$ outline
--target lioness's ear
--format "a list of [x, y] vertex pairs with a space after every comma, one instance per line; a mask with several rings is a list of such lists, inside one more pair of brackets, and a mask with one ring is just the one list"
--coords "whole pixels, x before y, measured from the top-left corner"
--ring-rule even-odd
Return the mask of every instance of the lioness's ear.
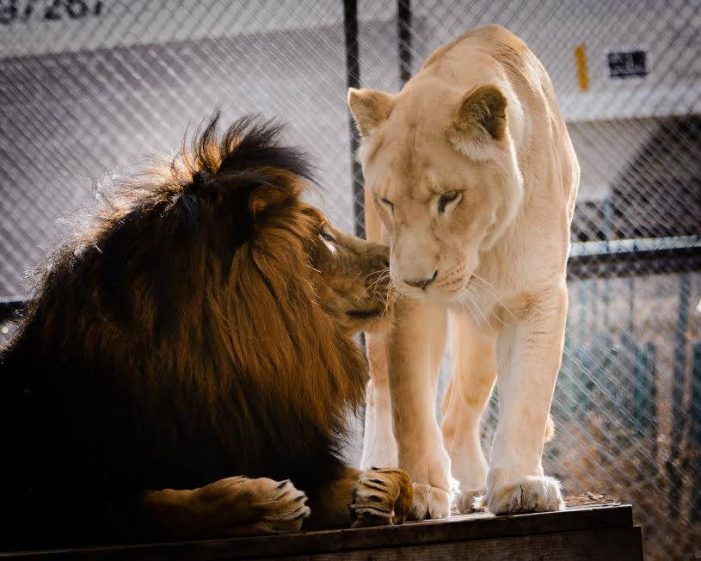
[[350, 88], [348, 94], [348, 104], [352, 113], [358, 129], [362, 137], [368, 137], [375, 128], [389, 117], [392, 109], [392, 97], [388, 94], [378, 90]]
[[455, 131], [462, 134], [465, 140], [472, 140], [476, 141], [487, 140], [486, 135], [495, 140], [500, 140], [504, 138], [506, 123], [506, 112], [507, 100], [498, 88], [492, 85], [485, 85], [467, 93], [463, 98], [458, 108], [454, 123]]

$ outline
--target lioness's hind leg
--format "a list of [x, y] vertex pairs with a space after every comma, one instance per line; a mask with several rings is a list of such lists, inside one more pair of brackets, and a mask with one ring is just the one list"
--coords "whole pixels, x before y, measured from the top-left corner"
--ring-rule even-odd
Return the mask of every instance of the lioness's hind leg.
[[222, 536], [233, 537], [298, 532], [303, 522], [310, 514], [306, 495], [295, 488], [289, 480], [277, 481], [267, 478], [250, 479], [240, 476], [222, 479], [195, 490], [175, 490], [145, 491], [142, 501], [142, 511], [152, 525], [172, 537], [183, 538], [198, 538]]
[[413, 490], [411, 481], [407, 473], [400, 469], [383, 469], [373, 468], [361, 473], [353, 491], [353, 502], [350, 507], [352, 520], [352, 527], [360, 527], [403, 523], [407, 516], [411, 507], [413, 498]]

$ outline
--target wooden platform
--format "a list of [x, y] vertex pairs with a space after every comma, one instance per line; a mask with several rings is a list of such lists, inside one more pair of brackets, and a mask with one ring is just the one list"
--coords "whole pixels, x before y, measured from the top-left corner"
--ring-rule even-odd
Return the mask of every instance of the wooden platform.
[[5, 554], [0, 553], [0, 560], [15, 559], [25, 561], [91, 560], [130, 561], [188, 561], [256, 559], [260, 560], [287, 559], [318, 561], [347, 560], [351, 561], [428, 560], [459, 560], [499, 561], [524, 559], [545, 561], [592, 560], [642, 561], [641, 528], [633, 524], [631, 505], [571, 507], [562, 512], [494, 517], [485, 513], [454, 517], [449, 520], [416, 522], [398, 526], [302, 533], [295, 535], [112, 547]]

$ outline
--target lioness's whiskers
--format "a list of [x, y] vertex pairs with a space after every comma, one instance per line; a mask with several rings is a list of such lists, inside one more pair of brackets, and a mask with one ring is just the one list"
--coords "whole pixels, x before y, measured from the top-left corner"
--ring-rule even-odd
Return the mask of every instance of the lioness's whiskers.
[[477, 313], [478, 322], [484, 324], [488, 322], [488, 316], [486, 311], [485, 311], [483, 303], [480, 299], [476, 292], [473, 289], [469, 294], [470, 298], [470, 302], [474, 305], [473, 308]]
[[496, 290], [492, 284], [488, 281], [475, 273], [473, 274], [474, 279], [480, 283], [482, 288], [486, 290], [495, 300], [509, 315], [513, 317], [514, 315], [510, 308], [503, 303], [503, 299], [499, 298], [498, 294]]
[[468, 285], [466, 292], [460, 295], [460, 303], [466, 306], [478, 323], [488, 323], [489, 319], [493, 317], [503, 324], [503, 321], [495, 314], [486, 311], [487, 307], [476, 291]]

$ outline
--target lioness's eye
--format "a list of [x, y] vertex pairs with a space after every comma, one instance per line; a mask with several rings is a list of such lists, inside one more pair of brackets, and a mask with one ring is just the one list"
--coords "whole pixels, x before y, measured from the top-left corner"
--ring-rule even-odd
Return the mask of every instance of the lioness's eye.
[[385, 198], [379, 198], [380, 202], [384, 205], [391, 211], [395, 210], [394, 209], [394, 204], [389, 200]]
[[438, 209], [439, 213], [443, 213], [448, 205], [456, 200], [463, 194], [459, 191], [449, 191], [441, 195], [438, 200]]

